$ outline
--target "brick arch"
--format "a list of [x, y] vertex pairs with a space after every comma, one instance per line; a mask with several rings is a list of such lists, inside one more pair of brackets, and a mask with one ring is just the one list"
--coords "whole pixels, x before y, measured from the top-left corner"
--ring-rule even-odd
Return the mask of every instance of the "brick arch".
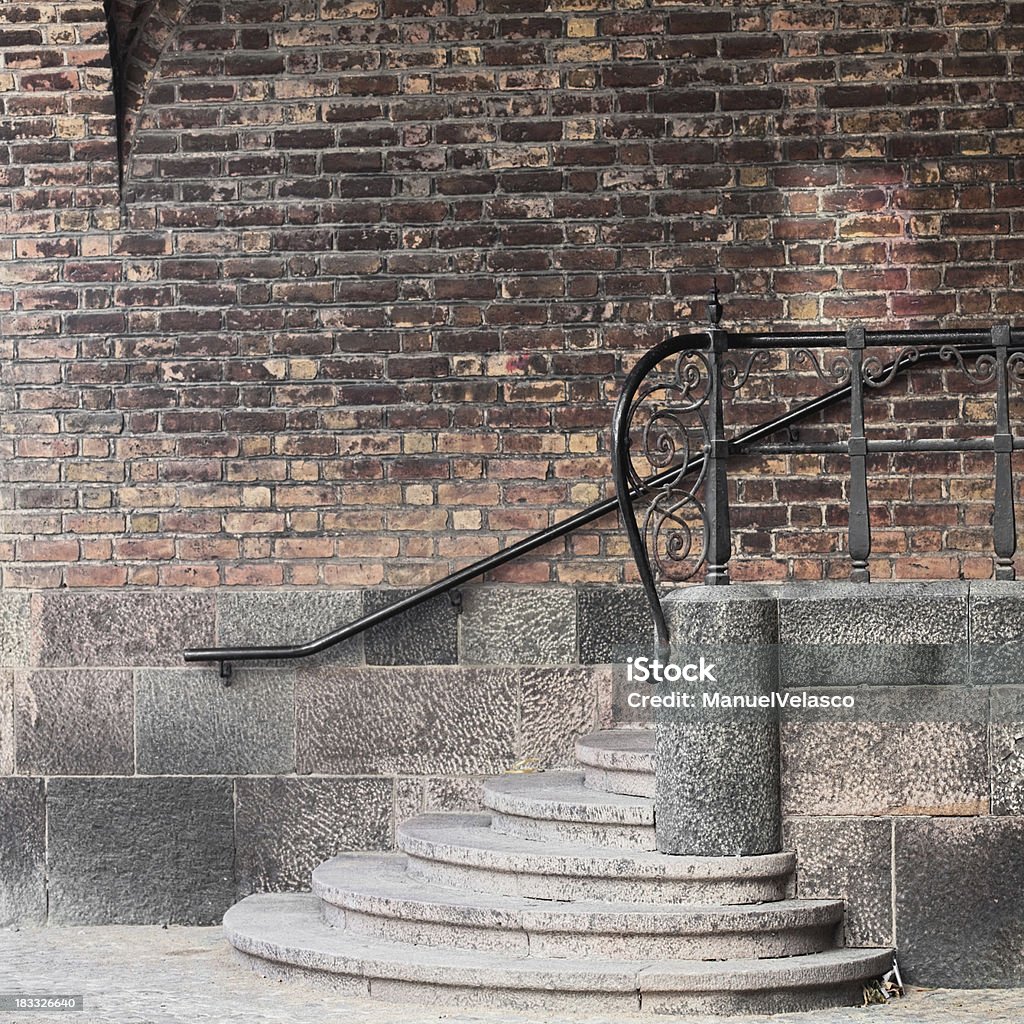
[[[120, 128], [122, 144], [122, 164], [127, 178], [131, 159], [132, 147], [150, 83], [164, 51], [194, 0], [135, 0], [130, 22], [122, 31], [121, 43], [123, 56], [120, 62]], [[125, 12], [132, 0], [115, 0]]]

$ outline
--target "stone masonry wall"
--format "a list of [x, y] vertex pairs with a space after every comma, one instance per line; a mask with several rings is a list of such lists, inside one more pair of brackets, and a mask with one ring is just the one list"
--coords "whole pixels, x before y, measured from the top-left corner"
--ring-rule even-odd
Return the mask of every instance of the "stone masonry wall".
[[541, 767], [573, 764], [573, 739], [611, 721], [610, 618], [618, 623], [620, 641], [650, 634], [649, 621], [635, 593], [604, 588], [467, 587], [460, 613], [446, 596], [309, 661], [236, 666], [229, 688], [211, 667], [182, 667], [184, 646], [307, 639], [395, 600], [402, 592], [374, 590], [139, 590], [100, 593], [78, 590], [6, 591], [0, 597], [0, 923], [217, 923], [229, 905], [251, 891], [308, 888], [311, 868], [343, 849], [390, 849], [396, 823], [425, 810], [476, 808], [478, 780], [525, 762]]
[[[703, 294], [717, 276], [731, 326], [980, 325], [1016, 316], [1021, 308], [1023, 4], [938, 2], [732, 5], [642, 0], [145, 0], [6, 1], [0, 8], [0, 349], [4, 474], [1, 557], [3, 587], [392, 586], [424, 582], [608, 494], [608, 424], [618, 381], [643, 349], [703, 314]], [[986, 576], [990, 570], [988, 458], [920, 456], [875, 460], [876, 577]], [[737, 577], [843, 575], [845, 468], [839, 460], [790, 456], [752, 467], [735, 485]], [[920, 372], [872, 404], [872, 420], [921, 434], [958, 419], [985, 433], [990, 404], [944, 376]], [[614, 518], [502, 570], [507, 581], [613, 582], [630, 573]], [[768, 373], [734, 419], [756, 421], [787, 406], [805, 385]], [[108, 16], [117, 40], [115, 69], [108, 58]]]
[[[389, 849], [397, 823], [424, 810], [476, 810], [480, 777], [519, 767], [571, 766], [573, 739], [599, 726], [642, 724], [625, 704], [621, 667], [626, 655], [642, 653], [652, 626], [637, 588], [491, 585], [465, 588], [461, 614], [447, 597], [310, 662], [236, 668], [231, 687], [224, 687], [213, 668], [181, 667], [180, 649], [190, 644], [307, 638], [400, 595], [388, 590], [139, 590], [100, 595], [71, 589], [4, 593], [0, 606], [0, 924], [218, 922], [226, 907], [251, 891], [306, 889], [313, 866], [344, 849]], [[926, 985], [1021, 985], [1024, 776], [1020, 746], [1024, 691], [1015, 672], [1024, 635], [1024, 600], [1013, 583], [872, 586], [838, 594], [822, 583], [783, 595], [783, 642], [813, 645], [782, 683], [795, 688], [857, 685], [863, 711], [848, 721], [785, 721], [782, 733], [784, 847], [798, 853], [797, 895], [847, 900], [846, 939], [850, 945], [897, 945], [907, 976]], [[836, 622], [836, 644], [819, 648], [822, 621]], [[867, 643], [910, 644], [885, 650], [881, 664]], [[867, 678], [851, 667], [863, 656], [873, 659]]]

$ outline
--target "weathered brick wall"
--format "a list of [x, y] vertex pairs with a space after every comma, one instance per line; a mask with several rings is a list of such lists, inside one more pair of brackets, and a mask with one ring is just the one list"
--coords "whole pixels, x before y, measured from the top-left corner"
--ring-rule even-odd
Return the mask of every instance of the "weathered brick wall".
[[[100, 2], [0, 7], [3, 96], [0, 294], [8, 496], [2, 553], [4, 587], [159, 585], [396, 585], [425, 581], [608, 493], [607, 429], [617, 381], [641, 351], [702, 310], [701, 297], [717, 274], [731, 325], [840, 326], [852, 318], [904, 326], [1013, 318], [1021, 305], [1020, 75], [1024, 3], [857, 3], [744, 6], [529, 0], [254, 0], [114, 2], [110, 14], [122, 43], [123, 193], [116, 192], [112, 82]], [[876, 575], [987, 575], [990, 497], [985, 460], [938, 458], [878, 465]], [[790, 457], [759, 469], [739, 485], [737, 576], [841, 575], [844, 514], [841, 462]], [[624, 541], [609, 521], [505, 570], [510, 580], [617, 580], [624, 571]], [[934, 432], [937, 420], [988, 415], [974, 400], [933, 393], [941, 386], [924, 376], [876, 404], [874, 416]], [[791, 400], [776, 374], [746, 418]]]

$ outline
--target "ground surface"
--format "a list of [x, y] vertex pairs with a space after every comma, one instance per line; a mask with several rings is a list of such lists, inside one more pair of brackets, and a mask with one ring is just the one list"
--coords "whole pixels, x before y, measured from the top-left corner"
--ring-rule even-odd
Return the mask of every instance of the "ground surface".
[[[0, 995], [82, 994], [85, 998], [85, 1012], [0, 1011], [0, 1024], [192, 1024], [243, 1021], [247, 1024], [321, 1024], [338, 1020], [350, 1024], [510, 1024], [626, 1024], [646, 1018], [551, 1015], [543, 1017], [484, 1010], [444, 1011], [334, 997], [301, 982], [283, 984], [266, 981], [234, 962], [218, 928], [93, 927], [0, 931]], [[784, 1024], [989, 1024], [1024, 1021], [1024, 990], [927, 991], [913, 989], [907, 999], [886, 1006], [767, 1017], [730, 1018], [732, 1024], [772, 1021]], [[674, 1024], [694, 1024], [715, 1018], [675, 1017]]]

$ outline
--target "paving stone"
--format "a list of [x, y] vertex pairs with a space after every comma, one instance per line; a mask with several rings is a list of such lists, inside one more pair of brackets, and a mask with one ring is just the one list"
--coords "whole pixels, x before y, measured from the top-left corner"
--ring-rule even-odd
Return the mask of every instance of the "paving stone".
[[857, 713], [872, 720], [785, 721], [782, 728], [783, 807], [786, 814], [832, 814], [836, 815], [907, 814], [966, 815], [989, 813], [989, 775], [987, 745], [988, 694], [986, 690], [967, 687], [860, 687]]
[[644, 592], [640, 587], [601, 586], [585, 586], [577, 589], [577, 605], [580, 661], [584, 664], [622, 664], [629, 656], [652, 655], [654, 648], [654, 623]]
[[40, 642], [39, 665], [63, 667], [107, 666], [116, 667], [180, 665], [184, 648], [210, 645], [213, 639], [213, 598], [211, 594], [165, 589], [160, 591], [116, 592], [82, 592], [54, 590], [37, 595], [43, 606], [39, 620]]
[[144, 774], [270, 774], [294, 771], [295, 759], [294, 722], [294, 673], [291, 668], [270, 669], [235, 668], [230, 686], [224, 686], [215, 669], [145, 669], [136, 672], [136, 724], [138, 771]]
[[170, 923], [207, 924], [217, 922], [234, 899], [233, 865], [234, 853], [232, 788], [229, 780], [170, 778], [85, 779], [56, 778], [48, 782], [47, 817], [51, 921], [58, 923]]
[[6, 671], [0, 671], [0, 776], [13, 774], [15, 770], [14, 722], [14, 680], [13, 673]]
[[1020, 668], [1024, 655], [1024, 599], [1018, 582], [1000, 581], [973, 581], [970, 585], [970, 626], [972, 665], [972, 679], [977, 685], [1008, 684], [1022, 683]]
[[478, 586], [464, 590], [460, 630], [460, 661], [464, 664], [528, 665], [541, 664], [573, 664], [577, 662], [577, 645], [575, 592], [568, 588], [546, 588]]
[[392, 778], [317, 779], [279, 778], [239, 779], [236, 784], [237, 802], [237, 863], [239, 896], [258, 891], [308, 890], [313, 867], [344, 850], [389, 850], [393, 841], [394, 785]]
[[0, 779], [0, 887], [0, 927], [46, 922], [47, 910], [45, 849], [46, 831], [44, 784], [43, 779], [7, 777]]
[[[362, 614], [362, 598], [359, 591], [329, 591], [286, 590], [282, 591], [230, 591], [217, 593], [217, 645], [246, 646], [289, 645], [313, 640], [357, 620]], [[303, 664], [360, 664], [363, 659], [363, 637], [357, 636], [303, 660]], [[255, 665], [281, 664], [255, 661]]]
[[575, 739], [592, 731], [598, 724], [597, 701], [597, 686], [594, 671], [584, 667], [543, 669], [537, 668], [519, 670], [517, 674], [521, 682], [522, 720], [519, 756], [540, 767], [575, 767]]
[[[545, 1013], [481, 1007], [463, 1011], [447, 1006], [396, 1004], [340, 992], [337, 988], [293, 978], [286, 984], [269, 984], [264, 976], [241, 967], [225, 941], [222, 928], [93, 926], [89, 928], [31, 928], [4, 934], [4, 960], [0, 968], [18, 980], [17, 990], [32, 992], [54, 991], [56, 979], [64, 990], [84, 994], [88, 1024], [193, 1024], [199, 1021], [244, 1021], [248, 1024], [317, 1024], [340, 1019], [347, 1024], [539, 1024], [637, 1024], [657, 1018], [619, 1012], [580, 1013], [579, 1009]], [[770, 1024], [864, 1024], [877, 1020], [889, 1024], [1010, 1024], [1024, 1019], [1024, 991], [1017, 989], [951, 990], [914, 988], [906, 998], [869, 1011], [860, 1006], [773, 1014]], [[35, 1012], [25, 1018], [33, 1024], [67, 1024], [68, 1013]], [[728, 1024], [767, 1024], [764, 1015], [729, 1016]], [[680, 1024], [713, 1024], [714, 1019], [687, 1014], [674, 1019]]]
[[789, 817], [784, 820], [784, 848], [797, 854], [797, 897], [804, 899], [846, 899], [845, 933], [847, 946], [884, 947], [893, 945], [892, 900], [892, 822], [888, 819], [822, 818]]
[[[384, 665], [455, 664], [458, 660], [458, 613], [449, 595], [444, 594], [405, 612], [399, 613], [396, 617], [364, 632], [365, 660], [369, 665]], [[370, 614], [416, 592], [413, 588], [388, 590], [368, 590], [363, 593], [363, 613]]]
[[517, 682], [508, 668], [466, 668], [454, 667], [397, 667], [300, 669], [296, 679], [296, 712], [298, 769], [299, 773], [374, 774], [497, 773], [509, 768], [515, 761], [519, 711]]
[[45, 775], [131, 775], [134, 770], [133, 694], [131, 672], [126, 670], [39, 670], [18, 674], [15, 681], [15, 715], [18, 771], [22, 773]]
[[779, 601], [779, 636], [782, 647], [782, 685], [787, 686], [821, 686], [869, 683], [878, 685], [939, 684], [963, 684], [968, 681], [968, 593], [966, 585], [954, 582], [854, 584], [816, 582], [812, 584], [788, 584], [775, 588]]
[[32, 617], [31, 595], [26, 592], [12, 591], [0, 592], [0, 667], [24, 668], [32, 665], [31, 654]]
[[937, 818], [896, 820], [895, 829], [896, 915], [901, 968], [914, 983], [959, 986], [1021, 986], [1024, 980], [1024, 879], [1024, 819], [1005, 817], [983, 817], [963, 820]]
[[992, 687], [991, 696], [991, 730], [990, 735], [991, 757], [992, 814], [1000, 815], [1024, 815], [1024, 686], [1010, 687]]

